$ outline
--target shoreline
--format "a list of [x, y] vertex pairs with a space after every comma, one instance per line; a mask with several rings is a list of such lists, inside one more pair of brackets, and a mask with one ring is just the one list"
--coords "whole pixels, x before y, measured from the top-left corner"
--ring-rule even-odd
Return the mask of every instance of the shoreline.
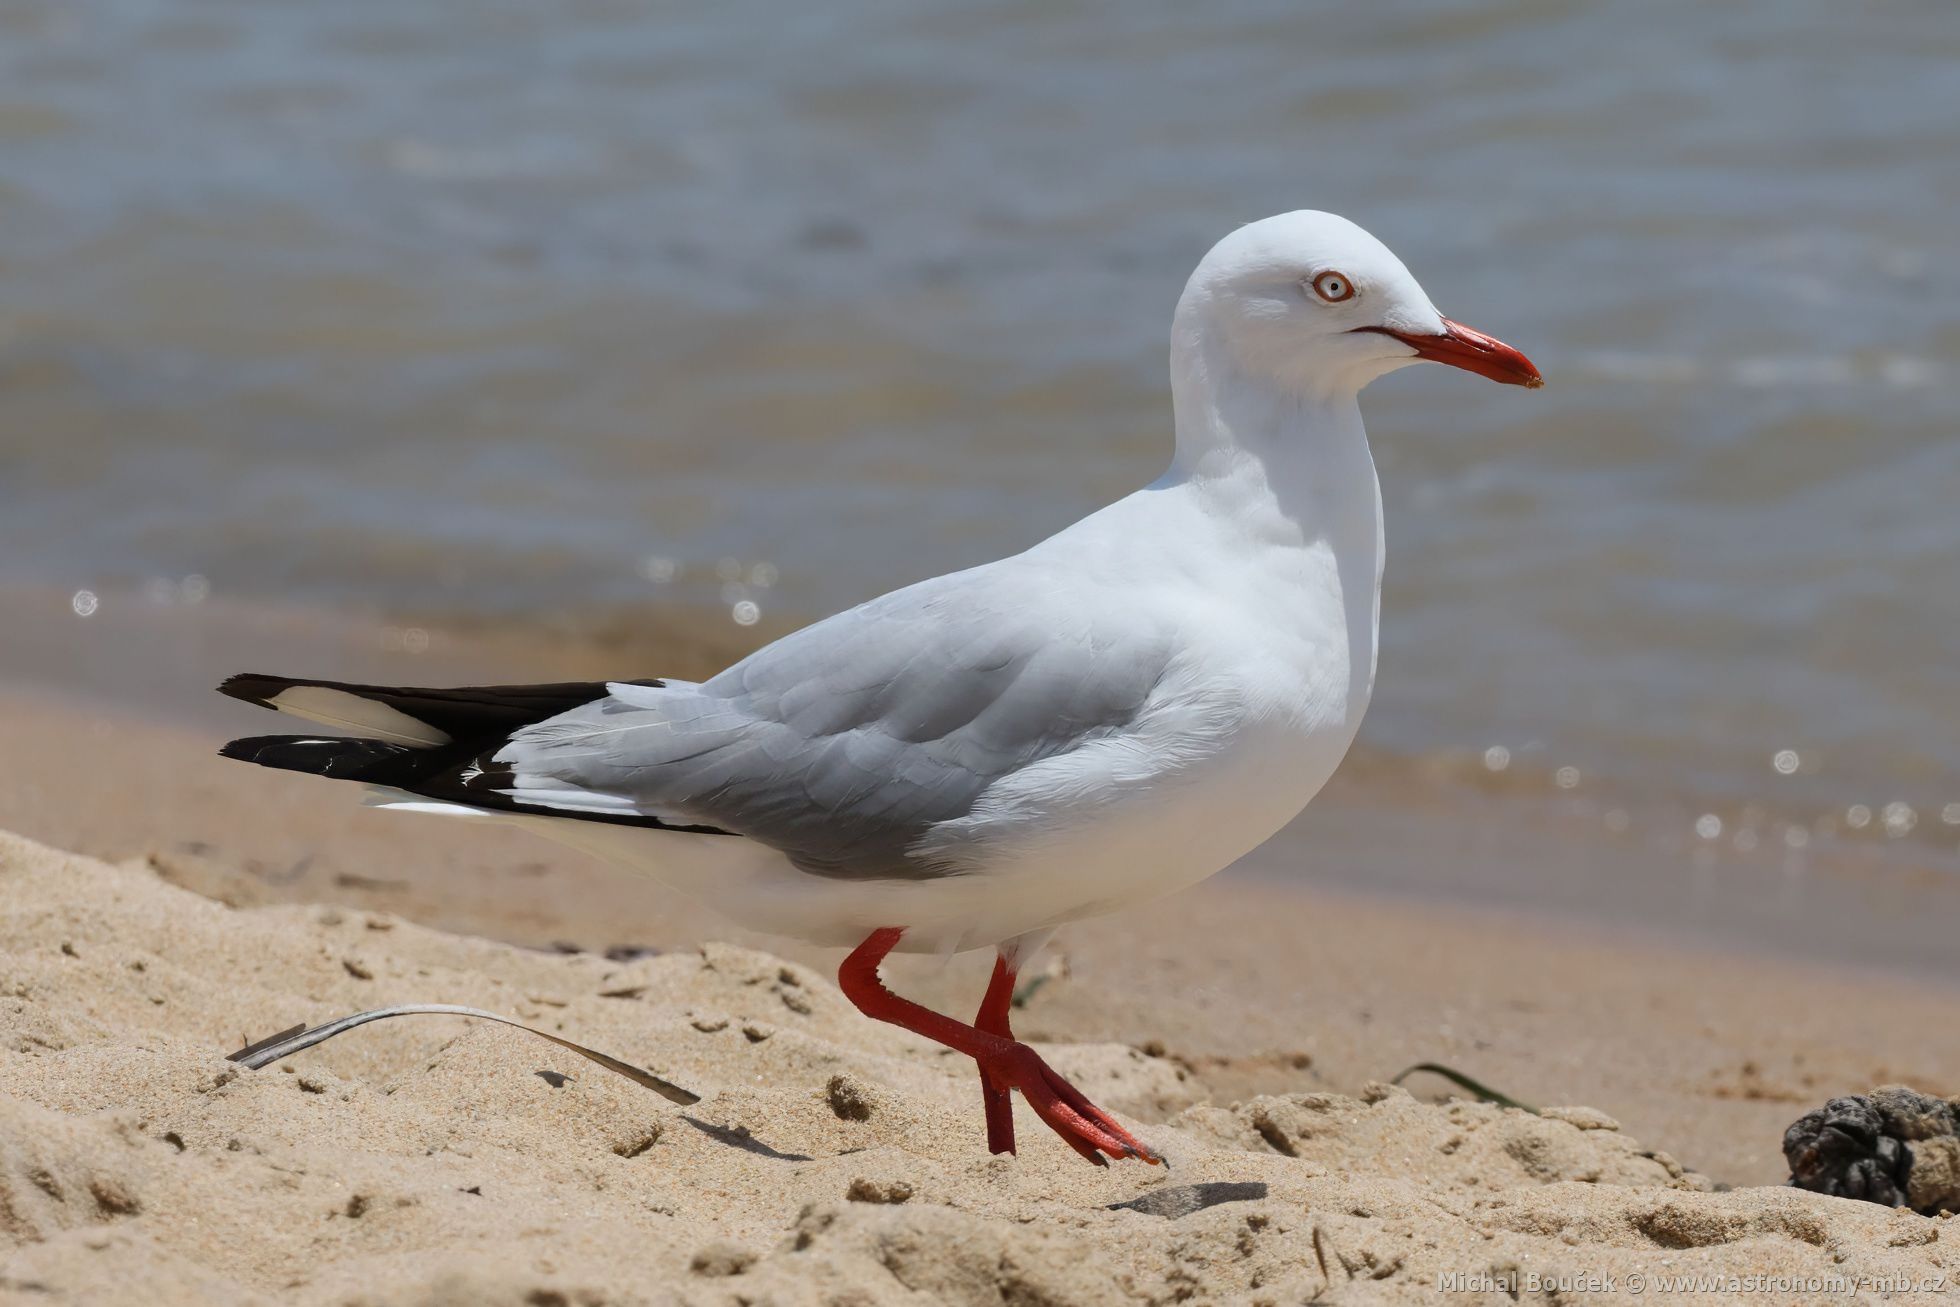
[[[1554, 770], [1531, 758], [1514, 758], [1499, 772], [1467, 750], [1404, 756], [1370, 744], [1365, 735], [1303, 816], [1229, 873], [1239, 877], [1431, 906], [1444, 905], [1648, 933], [1660, 941], [1859, 967], [1960, 984], [1960, 960], [1949, 943], [1960, 930], [1960, 883], [1936, 813], [1899, 839], [1878, 829], [1828, 831], [1757, 803], [1704, 811], [1683, 796], [1616, 791], [1596, 777], [1565, 790]], [[0, 720], [13, 719], [15, 767], [61, 772], [41, 815], [0, 791], [0, 819], [68, 847], [118, 856], [128, 851], [105, 842], [89, 793], [180, 793], [193, 775], [206, 808], [191, 825], [223, 828], [231, 804], [252, 805], [275, 793], [296, 820], [328, 830], [354, 806], [347, 793], [253, 774], [210, 757], [224, 739], [279, 729], [268, 714], [217, 696], [211, 687], [229, 672], [272, 669], [386, 684], [460, 684], [607, 678], [657, 665], [664, 674], [701, 679], [782, 631], [771, 625], [740, 628], [716, 612], [668, 609], [602, 636], [549, 617], [516, 629], [485, 622], [418, 627], [376, 615], [238, 604], [218, 599], [160, 604], [133, 593], [103, 593], [90, 617], [77, 617], [60, 591], [0, 586]], [[173, 829], [170, 805], [156, 805], [149, 826], [125, 823], [124, 843], [212, 844], [206, 833]], [[309, 854], [292, 840], [242, 853], [244, 861], [290, 867]], [[387, 816], [389, 834], [370, 841], [371, 856], [384, 857], [390, 838], [456, 848]], [[72, 737], [71, 720], [142, 741], [99, 751]], [[1702, 838], [1696, 823], [1713, 819], [1722, 837]], [[0, 740], [0, 780], [6, 775], [8, 743]]]

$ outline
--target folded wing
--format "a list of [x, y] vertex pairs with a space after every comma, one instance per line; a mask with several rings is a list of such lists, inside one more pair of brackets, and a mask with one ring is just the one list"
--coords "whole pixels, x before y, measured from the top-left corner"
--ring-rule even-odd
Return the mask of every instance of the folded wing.
[[769, 844], [811, 874], [846, 879], [917, 878], [957, 873], [918, 854], [920, 842], [934, 826], [966, 816], [996, 782], [1029, 765], [1123, 731], [1134, 721], [1169, 665], [1170, 633], [1141, 626], [1101, 627], [1068, 606], [1014, 590], [1007, 568], [988, 578], [963, 573], [903, 590], [789, 636], [701, 685], [609, 685], [605, 696], [519, 730], [461, 779], [465, 792], [492, 793], [522, 807], [570, 816], [640, 814], [671, 827], [721, 829]]

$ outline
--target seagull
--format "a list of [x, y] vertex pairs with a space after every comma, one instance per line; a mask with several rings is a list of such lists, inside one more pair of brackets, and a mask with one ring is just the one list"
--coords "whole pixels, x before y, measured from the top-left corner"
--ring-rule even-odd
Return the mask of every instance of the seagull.
[[[514, 823], [629, 868], [762, 932], [848, 949], [839, 988], [864, 1015], [908, 1029], [976, 1060], [990, 1151], [1015, 1152], [1012, 1093], [1089, 1162], [1162, 1158], [1012, 1035], [1009, 1012], [1018, 971], [1059, 926], [1196, 884], [1256, 848], [1300, 812], [1331, 776], [1355, 736], [1375, 681], [1383, 534], [1379, 486], [1357, 399], [1375, 378], [1425, 359], [1526, 388], [1543, 382], [1520, 351], [1441, 315], [1400, 259], [1358, 225], [1329, 213], [1299, 210], [1239, 227], [1208, 252], [1187, 282], [1172, 317], [1170, 367], [1176, 451], [1159, 479], [1014, 556], [913, 584], [794, 632], [700, 683], [671, 679], [432, 689], [243, 674], [225, 681], [221, 693], [349, 733], [245, 738], [225, 745], [224, 757], [366, 784], [373, 806]], [[956, 952], [994, 947], [993, 977], [970, 1025], [893, 993], [878, 972], [890, 952]]]

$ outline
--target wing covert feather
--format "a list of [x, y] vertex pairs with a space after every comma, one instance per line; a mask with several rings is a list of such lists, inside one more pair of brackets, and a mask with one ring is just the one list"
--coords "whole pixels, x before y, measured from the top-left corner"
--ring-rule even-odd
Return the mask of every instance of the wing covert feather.
[[641, 810], [681, 823], [715, 826], [771, 845], [813, 874], [845, 879], [922, 878], [953, 873], [913, 854], [921, 838], [934, 826], [966, 815], [990, 785], [1024, 767], [1126, 728], [1141, 711], [1171, 662], [1172, 633], [1126, 617], [1102, 629], [1016, 569], [999, 564], [913, 586], [791, 634], [698, 686], [612, 686], [610, 696], [518, 732], [495, 756], [525, 786], [565, 785], [625, 798]]

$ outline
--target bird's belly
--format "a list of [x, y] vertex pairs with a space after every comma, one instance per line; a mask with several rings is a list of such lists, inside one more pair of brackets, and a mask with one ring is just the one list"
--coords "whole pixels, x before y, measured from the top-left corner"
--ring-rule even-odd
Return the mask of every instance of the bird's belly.
[[1304, 808], [1335, 771], [1354, 733], [1343, 724], [1309, 731], [1271, 723], [1238, 732], [1229, 748], [1187, 770], [1144, 785], [1017, 848], [1009, 848], [995, 869], [1003, 899], [1021, 900], [1042, 926], [1084, 918], [1181, 890], [1206, 879], [1267, 841]]

